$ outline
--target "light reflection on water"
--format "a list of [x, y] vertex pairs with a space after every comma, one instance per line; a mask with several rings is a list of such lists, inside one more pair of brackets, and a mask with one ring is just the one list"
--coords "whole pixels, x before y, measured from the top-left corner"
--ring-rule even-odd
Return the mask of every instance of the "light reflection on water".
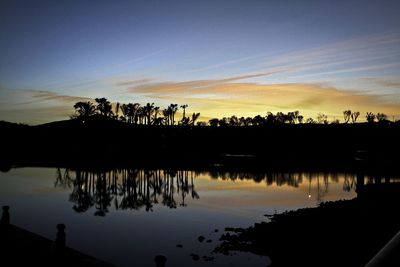
[[[19, 226], [53, 239], [55, 234], [55, 224], [62, 222], [67, 225], [67, 239], [68, 245], [81, 251], [110, 262], [118, 266], [155, 266], [153, 259], [155, 255], [162, 254], [168, 257], [167, 266], [266, 266], [267, 258], [242, 253], [232, 257], [209, 254], [217, 243], [219, 236], [225, 227], [246, 227], [267, 218], [262, 215], [305, 207], [316, 206], [319, 202], [341, 199], [349, 199], [355, 197], [355, 174], [325, 173], [280, 173], [218, 172], [203, 172], [183, 170], [149, 170], [121, 169], [102, 171], [42, 168], [21, 168], [0, 174], [0, 205], [11, 205], [12, 222]], [[215, 261], [203, 261], [202, 256], [215, 256]], [[193, 253], [200, 256], [200, 261], [193, 261], [189, 255]], [[201, 235], [211, 243], [204, 242], [200, 243], [196, 238]]]

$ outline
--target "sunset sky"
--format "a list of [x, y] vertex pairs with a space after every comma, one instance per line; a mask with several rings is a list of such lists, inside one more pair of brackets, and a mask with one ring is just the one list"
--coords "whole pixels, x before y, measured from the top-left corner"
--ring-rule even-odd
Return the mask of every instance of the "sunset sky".
[[386, 113], [389, 117], [400, 119], [400, 1], [274, 1], [250, 0], [152, 1], [33, 1], [2, 0], [0, 6], [0, 120], [35, 124], [68, 118], [73, 112], [73, 103], [104, 96], [113, 102], [154, 103], [163, 108], [172, 103], [189, 104], [188, 112], [200, 112], [204, 118], [219, 117], [234, 115], [246, 116], [264, 115], [269, 112], [298, 110], [307, 117], [323, 113], [342, 120], [342, 110], [349, 109], [360, 111], [363, 120], [366, 111]]

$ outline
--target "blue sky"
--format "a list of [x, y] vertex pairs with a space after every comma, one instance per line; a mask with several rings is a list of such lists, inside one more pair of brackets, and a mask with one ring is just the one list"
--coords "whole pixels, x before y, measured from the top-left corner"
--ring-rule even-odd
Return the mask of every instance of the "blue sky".
[[183, 1], [6, 1], [0, 7], [0, 119], [33, 124], [66, 118], [73, 113], [72, 104], [78, 100], [103, 96], [115, 102], [154, 102], [162, 107], [172, 103], [188, 103], [192, 111], [199, 111], [206, 117], [218, 117], [230, 115], [247, 116], [274, 111], [299, 110], [309, 117], [321, 112], [337, 117], [347, 108], [363, 111], [384, 112], [392, 116], [400, 116], [400, 18], [398, 14], [400, 2], [394, 1]]

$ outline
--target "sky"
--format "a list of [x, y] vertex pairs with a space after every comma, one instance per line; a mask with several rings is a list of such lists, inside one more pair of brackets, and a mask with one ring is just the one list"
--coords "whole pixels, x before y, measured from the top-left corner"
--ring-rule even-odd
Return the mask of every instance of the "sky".
[[305, 117], [316, 117], [318, 113], [328, 114], [328, 120], [341, 119], [343, 110], [361, 111], [361, 121], [367, 111], [385, 113], [390, 118], [400, 119], [400, 1], [321, 1], [213, 0], [191, 1], [187, 0], [101, 1], [37, 1], [2, 0], [0, 6], [0, 120], [34, 124], [66, 119], [74, 113], [73, 104], [78, 101], [88, 101], [98, 97], [105, 97], [115, 103], [153, 103], [163, 109], [171, 103], [188, 104], [187, 112], [200, 112], [203, 119], [228, 116], [253, 116], [270, 112], [299, 110]]

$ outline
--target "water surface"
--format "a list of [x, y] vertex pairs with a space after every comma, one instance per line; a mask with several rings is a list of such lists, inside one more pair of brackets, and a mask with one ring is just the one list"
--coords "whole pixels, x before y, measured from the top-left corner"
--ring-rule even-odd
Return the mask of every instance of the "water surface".
[[[0, 173], [0, 205], [11, 205], [11, 220], [14, 224], [51, 239], [55, 237], [55, 224], [62, 223], [67, 225], [67, 245], [88, 254], [122, 267], [135, 266], [155, 266], [153, 260], [155, 255], [162, 254], [168, 258], [167, 266], [266, 266], [269, 258], [243, 253], [232, 256], [225, 256], [211, 253], [225, 227], [247, 227], [268, 218], [263, 215], [306, 207], [313, 207], [322, 201], [355, 198], [355, 174], [343, 173], [309, 173], [211, 172], [200, 172], [185, 170], [146, 170], [128, 169], [100, 171], [96, 170], [77, 170], [61, 168], [17, 168], [5, 173]], [[203, 242], [198, 241], [199, 235], [205, 238]], [[194, 253], [201, 258], [193, 261]]]

